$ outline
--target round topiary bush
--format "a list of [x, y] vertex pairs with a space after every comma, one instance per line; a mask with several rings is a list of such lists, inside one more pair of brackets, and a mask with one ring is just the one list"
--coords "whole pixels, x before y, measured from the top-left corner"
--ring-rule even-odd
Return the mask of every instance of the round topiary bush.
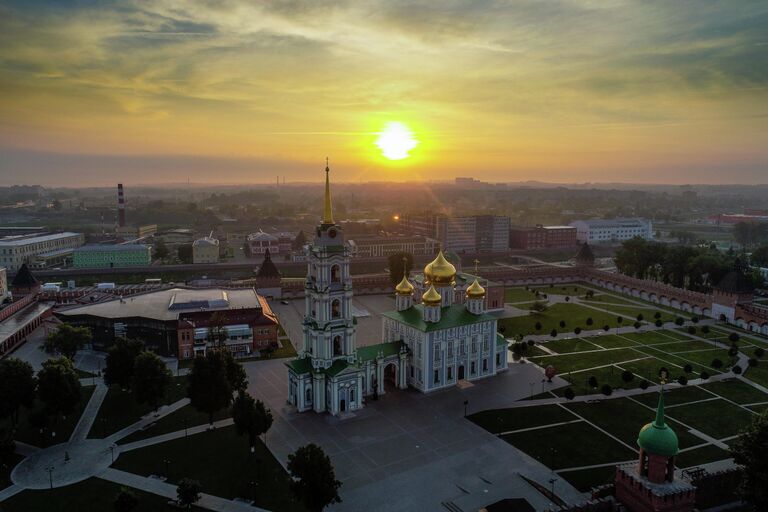
[[689, 326], [687, 330], [688, 333], [692, 335], [696, 334], [696, 327], [692, 326]]
[[708, 325], [705, 325], [701, 327], [701, 332], [705, 334], [708, 334], [710, 331], [710, 329]]
[[554, 338], [555, 337], [557, 337], [558, 333], [559, 332], [555, 329], [552, 329], [550, 333], [550, 336]]
[[588, 384], [592, 389], [597, 388], [598, 384], [597, 378], [593, 376], [590, 376], [588, 380]]
[[627, 383], [631, 382], [634, 378], [634, 374], [629, 370], [624, 370], [622, 373], [622, 380]]
[[592, 326], [594, 322], [592, 318], [590, 317], [589, 316], [586, 320], [586, 325], [588, 326]]
[[566, 324], [567, 323], [563, 320], [562, 319], [559, 323], [560, 328], [565, 328]]
[[732, 372], [737, 375], [741, 374], [742, 373], [742, 369], [739, 365], [735, 365], [732, 369]]
[[722, 368], [723, 367], [723, 363], [722, 360], [716, 358], [712, 361], [710, 366], [713, 368], [718, 369]]
[[698, 323], [699, 321], [699, 317], [694, 315], [695, 316], [691, 317], [691, 321], [694, 323]]
[[573, 400], [575, 396], [575, 394], [573, 390], [569, 386], [564, 392], [564, 397], [568, 400]]
[[640, 329], [642, 325], [641, 322], [637, 321], [633, 324], [636, 329]]
[[678, 316], [675, 320], [675, 324], [679, 326], [681, 326], [683, 325], [685, 321], [683, 318]]
[[688, 382], [688, 380], [686, 376], [682, 375], [678, 377], [677, 382], [681, 385], [686, 385]]
[[641, 381], [639, 387], [644, 390], [648, 388], [649, 386], [649, 382], [645, 379]]
[[662, 327], [663, 323], [660, 319], [657, 319], [654, 324], [657, 327]]
[[654, 315], [654, 318], [657, 319], [661, 319], [662, 314], [660, 314], [662, 313], [657, 311]]
[[583, 330], [579, 327], [577, 327], [574, 329], [574, 333], [577, 335], [579, 335], [582, 331]]
[[610, 325], [607, 324], [603, 326], [603, 330], [607, 332], [610, 331]]
[[692, 371], [692, 365], [690, 364], [686, 364], [683, 368], [685, 373], [691, 373]]
[[531, 347], [533, 347], [535, 344], [535, 340], [531, 339], [528, 339], [527, 341], [527, 345]]
[[702, 371], [700, 375], [700, 378], [703, 380], [707, 380], [710, 376], [708, 372], [704, 371]]
[[739, 334], [735, 333], [731, 333], [728, 338], [730, 342], [738, 342], [740, 338]]
[[607, 384], [604, 384], [601, 388], [601, 392], [606, 396], [610, 396], [612, 394], [612, 390], [613, 391], [611, 386]]

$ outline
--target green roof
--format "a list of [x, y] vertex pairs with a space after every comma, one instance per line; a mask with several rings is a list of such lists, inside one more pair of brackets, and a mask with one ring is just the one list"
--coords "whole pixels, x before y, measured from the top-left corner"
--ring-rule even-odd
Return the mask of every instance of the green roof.
[[383, 356], [386, 357], [393, 355], [398, 354], [404, 345], [403, 341], [399, 340], [394, 342], [384, 343], [362, 347], [357, 349], [357, 354], [359, 362], [364, 362], [375, 359], [381, 351], [383, 352]]
[[475, 315], [469, 312], [464, 305], [456, 304], [441, 309], [441, 317], [440, 321], [435, 323], [425, 322], [423, 319], [423, 305], [416, 305], [404, 311], [391, 311], [383, 313], [383, 315], [425, 332], [429, 332], [459, 326], [464, 326], [486, 321], [496, 320], [496, 317], [486, 314]]
[[656, 417], [654, 421], [645, 425], [641, 430], [637, 441], [638, 445], [648, 453], [665, 456], [675, 456], [678, 452], [678, 439], [675, 433], [664, 421], [664, 398], [662, 389], [659, 400]]
[[305, 357], [303, 358], [297, 358], [289, 361], [284, 364], [289, 367], [297, 374], [303, 374], [308, 373], [312, 370], [311, 361], [309, 357]]
[[508, 343], [505, 337], [499, 333], [497, 333], [496, 338], [496, 342], [497, 346], [506, 346], [509, 344]]
[[332, 377], [337, 375], [350, 365], [344, 360], [339, 359], [335, 360], [331, 367], [327, 369], [317, 371], [320, 373], [324, 373], [328, 376]]

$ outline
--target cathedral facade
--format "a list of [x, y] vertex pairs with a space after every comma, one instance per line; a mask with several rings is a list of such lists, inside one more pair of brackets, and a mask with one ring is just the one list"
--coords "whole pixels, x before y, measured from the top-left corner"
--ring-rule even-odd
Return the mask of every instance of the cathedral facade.
[[464, 304], [454, 304], [456, 269], [441, 254], [424, 269], [424, 284], [429, 287], [421, 296], [421, 304], [414, 304], [415, 289], [405, 274], [396, 289], [396, 311], [384, 313], [382, 343], [356, 348], [356, 324], [351, 305], [353, 294], [349, 264], [350, 253], [341, 228], [334, 222], [331, 202], [329, 170], [326, 166], [324, 213], [322, 223], [317, 227], [314, 240], [307, 248], [307, 275], [305, 283], [305, 312], [303, 322], [303, 349], [297, 358], [288, 363], [288, 402], [300, 411], [328, 412], [337, 415], [363, 408], [365, 397], [376, 397], [396, 389], [414, 388], [426, 392], [454, 385], [463, 380], [474, 380], [492, 375], [507, 368], [507, 343], [496, 331], [496, 318], [487, 314], [485, 308], [486, 292], [477, 279], [466, 288]]

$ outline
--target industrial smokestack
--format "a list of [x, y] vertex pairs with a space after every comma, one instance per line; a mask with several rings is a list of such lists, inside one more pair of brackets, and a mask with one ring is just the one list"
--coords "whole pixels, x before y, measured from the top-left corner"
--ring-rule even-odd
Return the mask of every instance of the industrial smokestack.
[[125, 227], [125, 201], [123, 188], [123, 184], [118, 184], [118, 223], [119, 227]]

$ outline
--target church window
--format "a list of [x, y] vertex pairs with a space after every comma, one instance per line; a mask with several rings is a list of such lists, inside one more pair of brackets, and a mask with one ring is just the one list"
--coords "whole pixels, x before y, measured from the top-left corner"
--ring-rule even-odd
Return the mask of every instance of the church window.
[[340, 336], [337, 336], [333, 338], [333, 355], [336, 356], [342, 355], [342, 351], [341, 340]]
[[438, 384], [439, 382], [439, 370], [435, 369], [437, 370], [434, 370], [434, 375], [433, 380], [434, 384]]
[[307, 388], [306, 391], [306, 402], [307, 404], [311, 404], [312, 402], [312, 392], [311, 388]]
[[471, 370], [470, 370], [473, 375], [476, 373], [476, 365], [475, 361], [472, 361], [471, 364]]
[[414, 366], [411, 365], [410, 368], [410, 377], [413, 378], [414, 376]]
[[449, 381], [453, 379], [453, 368], [454, 367], [451, 366], [447, 367], [447, 380], [449, 380]]
[[453, 356], [453, 342], [451, 341], [450, 340], [447, 344], [447, 356], [448, 358], [452, 358]]
[[501, 358], [500, 354], [496, 354], [496, 365], [499, 366], [501, 365]]
[[486, 351], [489, 349], [489, 341], [487, 337], [484, 339], [483, 346], [483, 350]]
[[350, 391], [350, 402], [353, 403], [354, 403], [355, 399], [355, 391], [356, 390], [352, 389]]
[[488, 361], [487, 359], [483, 359], [483, 372], [487, 372], [488, 370]]
[[336, 283], [340, 282], [341, 278], [341, 270], [339, 265], [336, 264], [331, 267], [331, 281], [332, 283]]
[[434, 348], [434, 357], [435, 361], [439, 361], [440, 359], [440, 346], [436, 344]]
[[331, 310], [331, 317], [334, 319], [340, 318], [341, 314], [341, 305], [340, 300], [336, 299], [332, 301]]

